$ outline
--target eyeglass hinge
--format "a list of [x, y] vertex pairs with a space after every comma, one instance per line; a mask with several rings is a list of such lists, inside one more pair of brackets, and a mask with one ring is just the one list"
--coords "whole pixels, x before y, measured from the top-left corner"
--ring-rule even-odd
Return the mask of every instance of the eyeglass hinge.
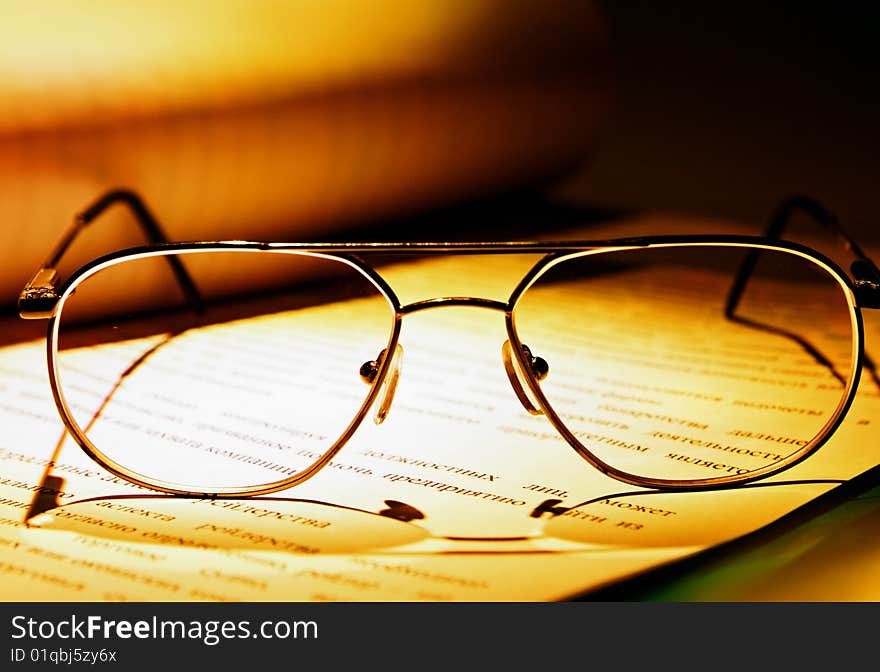
[[58, 296], [55, 290], [55, 282], [58, 272], [52, 268], [41, 268], [34, 275], [20, 294], [18, 301], [19, 315], [25, 319], [44, 319], [52, 317], [58, 300]]
[[855, 280], [855, 295], [858, 305], [863, 308], [880, 308], [880, 284], [871, 281], [863, 280]]
[[860, 307], [871, 308], [880, 308], [880, 271], [874, 263], [867, 259], [862, 259], [852, 262], [850, 269], [854, 277], [854, 285], [855, 295], [857, 302]]

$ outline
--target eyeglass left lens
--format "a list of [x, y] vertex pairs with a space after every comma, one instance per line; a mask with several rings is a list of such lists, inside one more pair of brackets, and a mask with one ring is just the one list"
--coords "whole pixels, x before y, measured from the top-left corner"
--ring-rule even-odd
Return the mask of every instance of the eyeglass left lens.
[[63, 298], [58, 319], [57, 379], [62, 398], [81, 441], [141, 482], [186, 492], [232, 492], [289, 479], [314, 465], [358, 421], [375, 382], [364, 382], [360, 369], [389, 347], [395, 318], [388, 298], [363, 272], [338, 259], [274, 251], [209, 251], [176, 254], [207, 303], [200, 313], [184, 297], [165, 256], [120, 259], [81, 279]]

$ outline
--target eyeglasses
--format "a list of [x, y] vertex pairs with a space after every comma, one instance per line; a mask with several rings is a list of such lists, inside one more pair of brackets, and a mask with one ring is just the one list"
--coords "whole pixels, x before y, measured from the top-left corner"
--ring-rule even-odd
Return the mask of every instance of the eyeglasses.
[[[501, 347], [501, 362], [515, 396], [526, 413], [504, 424], [503, 431], [535, 437], [535, 450], [542, 450], [547, 436], [527, 421], [538, 415], [591, 466], [624, 483], [652, 488], [689, 490], [737, 485], [776, 474], [816, 452], [840, 425], [854, 398], [863, 366], [877, 380], [873, 362], [865, 355], [861, 308], [880, 308], [880, 271], [819, 203], [803, 196], [787, 200], [772, 216], [766, 235], [656, 236], [597, 241], [473, 243], [397, 243], [167, 242], [157, 222], [137, 194], [114, 190], [88, 207], [20, 294], [19, 307], [23, 319], [48, 319], [47, 352], [50, 384], [62, 421], [80, 447], [107, 470], [132, 483], [165, 493], [218, 498], [268, 494], [302, 483], [331, 462], [369, 414], [380, 425], [391, 410], [402, 368], [401, 330], [404, 316], [441, 307], [474, 307], [502, 313], [507, 337]], [[413, 254], [434, 264], [439, 256], [470, 255], [477, 260], [531, 258], [527, 270], [504, 299], [448, 295], [402, 303], [379, 271], [388, 260]], [[151, 244], [96, 258], [58, 284], [58, 263], [80, 231], [113, 204], [128, 205]], [[854, 256], [849, 275], [823, 254], [780, 238], [791, 215], [802, 210], [832, 230]]]

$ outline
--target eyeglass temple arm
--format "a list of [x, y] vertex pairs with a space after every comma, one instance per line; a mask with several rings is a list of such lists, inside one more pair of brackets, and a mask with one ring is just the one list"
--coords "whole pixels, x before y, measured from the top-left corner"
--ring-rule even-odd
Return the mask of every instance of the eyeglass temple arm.
[[[779, 240], [796, 212], [803, 211], [815, 221], [833, 233], [848, 251], [857, 258], [849, 267], [854, 279], [855, 296], [858, 306], [866, 308], [880, 308], [880, 271], [876, 265], [840, 225], [836, 217], [819, 202], [811, 197], [796, 194], [782, 202], [771, 215], [765, 233], [765, 237], [772, 240]], [[760, 250], [752, 250], [747, 255], [739, 269], [728, 296], [725, 308], [725, 315], [732, 318], [760, 256]]]
[[[132, 190], [116, 189], [106, 193], [74, 217], [73, 223], [44, 263], [34, 274], [20, 294], [18, 303], [20, 316], [25, 319], [44, 319], [52, 316], [58, 297], [55, 288], [58, 263], [81, 231], [113, 205], [118, 204], [126, 206], [133, 216], [150, 244], [161, 244], [169, 242], [158, 222], [140, 197]], [[166, 258], [186, 299], [193, 309], [200, 313], [203, 309], [203, 301], [191, 277], [178, 257], [170, 254]]]
[[[796, 212], [803, 211], [815, 221], [831, 231], [856, 258], [849, 267], [854, 279], [855, 296], [858, 306], [866, 308], [880, 308], [880, 271], [874, 263], [840, 225], [835, 215], [828, 210], [818, 201], [805, 195], [795, 195], [783, 201], [771, 215], [764, 236], [772, 240], [779, 240]], [[725, 316], [729, 319], [784, 336], [794, 340], [821, 365], [826, 366], [839, 381], [844, 381], [830, 361], [804, 339], [788, 331], [743, 318], [734, 314], [757, 264], [761, 250], [752, 250], [747, 254], [740, 267], [728, 295], [725, 307]], [[872, 358], [864, 352], [863, 364], [867, 369], [880, 389], [880, 375]]]

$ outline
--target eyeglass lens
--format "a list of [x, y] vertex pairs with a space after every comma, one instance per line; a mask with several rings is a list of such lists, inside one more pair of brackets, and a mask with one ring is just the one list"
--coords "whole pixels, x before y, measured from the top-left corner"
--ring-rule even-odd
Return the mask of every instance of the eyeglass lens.
[[[250, 251], [211, 252], [180, 255], [209, 307], [203, 314], [187, 306], [163, 257], [147, 257], [107, 266], [82, 282], [61, 308], [57, 363], [61, 391], [70, 414], [89, 441], [102, 455], [143, 477], [197, 491], [255, 486], [287, 479], [310, 467], [342, 436], [358, 414], [372, 388], [370, 365], [381, 359], [391, 337], [394, 315], [388, 300], [363, 273], [338, 260], [294, 254]], [[225, 300], [211, 305], [217, 295]]]
[[606, 464], [633, 475], [661, 479], [696, 480], [719, 477], [745, 477], [757, 470], [781, 463], [815, 439], [837, 413], [853, 373], [853, 321], [845, 292], [830, 272], [808, 258], [787, 251], [762, 250], [738, 300], [728, 303], [735, 278], [751, 250], [738, 247], [701, 245], [627, 250], [574, 257], [552, 266], [523, 294], [513, 313], [518, 338], [550, 369], [538, 384], [548, 405], [575, 441]]

